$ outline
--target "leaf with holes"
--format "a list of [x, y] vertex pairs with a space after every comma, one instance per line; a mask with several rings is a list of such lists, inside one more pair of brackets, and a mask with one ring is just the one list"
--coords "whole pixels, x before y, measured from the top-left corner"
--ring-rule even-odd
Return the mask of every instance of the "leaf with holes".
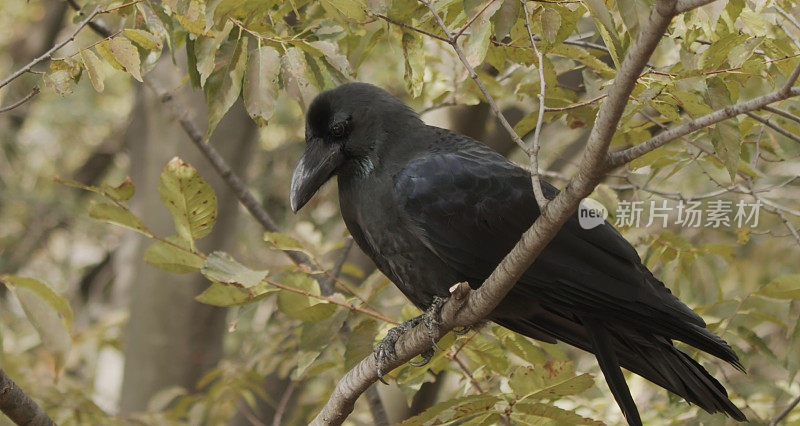
[[175, 156], [167, 165], [161, 173], [160, 183], [158, 188], [161, 200], [173, 216], [176, 231], [180, 237], [191, 244], [196, 240], [210, 233], [215, 222], [217, 213], [217, 199], [213, 190], [210, 186], [198, 173], [196, 169]]

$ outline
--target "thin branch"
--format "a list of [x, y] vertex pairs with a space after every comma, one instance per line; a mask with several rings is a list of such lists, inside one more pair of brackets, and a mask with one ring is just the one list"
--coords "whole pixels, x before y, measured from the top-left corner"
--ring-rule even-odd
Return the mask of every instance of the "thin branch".
[[10, 420], [19, 425], [43, 426], [56, 424], [42, 409], [39, 405], [28, 396], [6, 374], [0, 367], [0, 409]]
[[764, 106], [763, 110], [776, 114], [793, 121], [800, 123], [800, 117], [797, 116], [788, 112], [771, 106]]
[[[648, 21], [626, 56], [610, 88], [608, 98], [601, 107], [590, 136], [578, 171], [566, 186], [545, 208], [543, 212], [523, 235], [520, 240], [477, 290], [472, 291], [467, 283], [459, 283], [450, 288], [451, 296], [441, 309], [439, 330], [433, 338], [440, 338], [452, 328], [470, 325], [484, 318], [493, 310], [552, 239], [576, 209], [583, 198], [591, 193], [606, 170], [605, 160], [610, 142], [635, 83], [675, 14], [675, 0], [659, 0], [652, 8]], [[377, 365], [373, 356], [368, 356], [341, 378], [325, 405], [311, 424], [318, 425], [341, 424], [351, 411], [358, 396], [377, 380]], [[431, 338], [425, 326], [417, 326], [399, 339], [395, 346], [396, 358], [382, 363], [382, 371], [390, 371], [431, 347]], [[427, 0], [418, 0], [429, 7], [436, 20], [451, 40], [450, 34], [437, 12]], [[456, 52], [474, 80], [476, 75], [456, 45]], [[478, 85], [484, 91], [485, 87]]]
[[795, 142], [800, 143], [800, 136], [799, 136], [788, 131], [776, 124], [772, 122], [768, 119], [762, 117], [752, 112], [746, 112], [745, 114], [749, 117], [764, 124], [782, 135], [794, 141]]
[[538, 115], [533, 137], [531, 153], [529, 154], [531, 169], [531, 178], [534, 195], [540, 211], [544, 211], [548, 201], [544, 195], [542, 190], [538, 172], [539, 168], [538, 155], [540, 148], [539, 142], [545, 110], [545, 91], [546, 87], [543, 63], [543, 56], [537, 47], [530, 27], [530, 23], [526, 0], [519, 0], [522, 4], [525, 17], [525, 27], [529, 36], [531, 45], [538, 59], [538, 69], [540, 84]]
[[770, 421], [769, 426], [775, 426], [787, 416], [800, 402], [800, 396], [796, 397], [789, 405], [774, 418]]
[[21, 75], [31, 70], [34, 66], [43, 61], [50, 58], [52, 54], [73, 40], [80, 31], [93, 19], [102, 11], [98, 5], [87, 17], [87, 18], [80, 22], [68, 37], [55, 45], [50, 49], [21, 68], [16, 71], [0, 83], [0, 88], [2, 88]]
[[8, 106], [0, 108], [0, 114], [5, 112], [10, 111], [22, 105], [27, 102], [35, 96], [40, 92], [39, 86], [34, 86], [29, 94], [23, 98], [16, 102]]
[[[800, 234], [797, 230], [788, 219], [785, 215], [781, 209], [772, 206], [776, 215], [778, 215], [781, 220], [800, 246]], [[763, 198], [758, 192], [754, 191], [753, 186], [751, 180], [746, 180], [747, 184], [749, 189], [750, 189], [750, 193], [756, 201], [759, 201], [764, 204], [768, 204], [766, 199]]]
[[[609, 154], [607, 164], [609, 168], [618, 167], [662, 146], [669, 142], [693, 132], [744, 113], [761, 109], [768, 105], [800, 94], [800, 86], [787, 90], [783, 89], [734, 105], [729, 106], [675, 127], [659, 134], [652, 138], [633, 147]], [[800, 64], [795, 70], [800, 70]]]
[[368, 405], [373, 418], [373, 426], [388, 426], [391, 424], [389, 420], [385, 409], [375, 384], [366, 390], [365, 394]]
[[586, 101], [574, 104], [564, 107], [545, 107], [545, 111], [550, 112], [564, 111], [579, 108], [591, 104], [604, 98], [608, 96], [608, 94], [604, 94]]
[[491, 0], [477, 13], [459, 30], [452, 36], [452, 43], [458, 42], [457, 41], [467, 28], [469, 28], [496, 0]]
[[285, 412], [292, 394], [296, 386], [296, 382], [292, 381], [283, 393], [276, 410], [273, 419], [272, 426], [280, 426], [282, 423], [282, 418]]
[[446, 42], [451, 45], [461, 62], [467, 70], [470, 77], [474, 80], [493, 112], [514, 141], [526, 154], [530, 156], [530, 150], [525, 144], [509, 123], [493, 98], [490, 94], [475, 70], [468, 62], [463, 51], [453, 38], [453, 36], [431, 3], [427, 0], [418, 0], [429, 8], [439, 26], [446, 35]]
[[413, 26], [404, 23], [393, 19], [381, 14], [375, 14], [374, 16], [384, 20], [389, 23], [414, 31], [427, 36], [444, 42], [449, 44], [450, 40], [449, 39]]

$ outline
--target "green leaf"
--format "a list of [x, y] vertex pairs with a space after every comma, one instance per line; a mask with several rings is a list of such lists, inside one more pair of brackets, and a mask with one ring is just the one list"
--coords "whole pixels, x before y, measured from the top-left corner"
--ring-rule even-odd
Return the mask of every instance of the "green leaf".
[[492, 328], [494, 334], [503, 346], [530, 364], [543, 364], [546, 360], [544, 354], [532, 343], [525, 337], [503, 327], [497, 326]]
[[800, 300], [800, 274], [791, 274], [778, 277], [769, 282], [756, 293], [764, 296], [779, 299]]
[[127, 202], [135, 195], [135, 187], [130, 177], [127, 177], [123, 182], [116, 186], [112, 186], [105, 182], [100, 185], [105, 195], [113, 200], [121, 202]]
[[443, 424], [461, 418], [489, 411], [501, 399], [490, 394], [479, 394], [475, 395], [470, 395], [440, 402], [435, 404], [423, 412], [402, 422], [403, 425]]
[[363, 21], [367, 18], [363, 10], [367, 9], [366, 5], [360, 1], [356, 0], [322, 0], [332, 6], [346, 17], [355, 21]]
[[196, 301], [213, 306], [228, 307], [252, 303], [260, 300], [279, 290], [265, 282], [259, 284], [246, 290], [235, 286], [214, 282], [210, 286], [199, 295], [195, 297]]
[[197, 70], [199, 74], [201, 87], [205, 86], [206, 81], [215, 69], [215, 61], [217, 53], [223, 43], [228, 37], [234, 25], [232, 21], [226, 21], [222, 30], [217, 31], [214, 37], [202, 37], [196, 42], [194, 51], [197, 61]]
[[264, 235], [264, 240], [272, 245], [276, 249], [286, 251], [286, 250], [299, 251], [311, 255], [311, 253], [303, 247], [301, 243], [296, 239], [290, 236], [281, 233], [265, 232]]
[[500, 40], [508, 36], [512, 28], [519, 18], [521, 7], [521, 3], [517, 1], [504, 1], [497, 12], [492, 16], [492, 20], [494, 31], [494, 35], [495, 39]]
[[526, 398], [535, 399], [556, 399], [565, 396], [579, 394], [592, 387], [594, 383], [592, 376], [588, 374], [582, 374], [577, 376], [568, 378], [548, 385], [526, 396]]
[[37, 331], [44, 346], [54, 356], [56, 374], [58, 374], [63, 366], [71, 344], [70, 332], [73, 318], [73, 312], [67, 300], [53, 291], [47, 286], [36, 279], [11, 275], [1, 275], [0, 279], [16, 296], [28, 319]]
[[193, 240], [201, 238], [211, 232], [217, 213], [217, 199], [213, 190], [191, 165], [184, 163], [179, 157], [174, 157], [167, 165], [161, 174], [158, 188], [161, 200], [173, 216], [175, 227], [179, 236], [192, 244]]
[[124, 29], [122, 33], [126, 37], [143, 48], [149, 50], [158, 50], [162, 49], [162, 41], [158, 37], [147, 31], [139, 29]]
[[541, 418], [554, 420], [560, 424], [569, 424], [573, 425], [584, 424], [603, 425], [603, 423], [592, 419], [585, 418], [573, 411], [564, 409], [551, 405], [523, 400], [514, 404], [511, 416], [512, 421], [516, 424], [542, 424]]
[[138, 51], [126, 37], [116, 37], [108, 41], [108, 46], [112, 55], [121, 66], [133, 77], [138, 81], [142, 82], [140, 57]]
[[176, 236], [166, 238], [170, 243], [158, 241], [149, 246], [145, 251], [143, 257], [146, 263], [166, 271], [177, 274], [200, 271], [206, 261], [199, 255], [192, 252], [186, 241]]
[[605, 43], [608, 49], [616, 68], [619, 69], [621, 64], [621, 56], [622, 54], [621, 43], [611, 15], [603, 0], [586, 0], [582, 3], [589, 9], [591, 15], [594, 19], [599, 32]]
[[104, 89], [104, 73], [102, 63], [98, 57], [89, 49], [85, 49], [80, 52], [80, 54], [83, 64], [89, 76], [91, 82], [96, 91], [102, 93]]
[[90, 206], [89, 211], [89, 216], [96, 219], [130, 228], [139, 232], [147, 236], [153, 236], [142, 221], [128, 209], [115, 204], [97, 202], [93, 201]]
[[620, 15], [632, 38], [637, 38], [640, 30], [647, 24], [650, 12], [651, 1], [639, 0], [618, 0], [618, 6]]
[[232, 258], [229, 254], [219, 251], [215, 251], [208, 256], [202, 268], [202, 274], [211, 280], [226, 284], [230, 284], [248, 288], [253, 287], [260, 283], [268, 274], [268, 270], [253, 270], [246, 267]]
[[187, 60], [187, 72], [190, 81], [193, 88], [197, 88], [201, 87], [200, 75], [198, 71], [197, 54], [197, 44], [187, 32], [185, 39]]
[[125, 67], [117, 60], [111, 50], [109, 41], [105, 40], [97, 44], [95, 47], [96, 50], [101, 57], [114, 68], [125, 72]]
[[402, 46], [405, 62], [405, 70], [404, 79], [407, 89], [415, 98], [419, 96], [422, 91], [425, 66], [425, 61], [422, 38], [415, 33], [408, 31], [404, 31], [402, 37]]
[[340, 52], [336, 44], [328, 41], [313, 41], [308, 43], [308, 45], [320, 51], [325, 61], [336, 73], [338, 78], [342, 80], [348, 80], [352, 74], [352, 71], [350, 65], [346, 56]]
[[314, 96], [315, 91], [306, 75], [306, 71], [308, 67], [303, 51], [294, 46], [287, 49], [281, 59], [281, 69], [287, 91], [301, 106], [304, 111]]
[[62, 96], [72, 93], [72, 89], [70, 85], [71, 76], [69, 71], [63, 69], [52, 72], [52, 73], [43, 75], [43, 80], [46, 87], [50, 87], [57, 93]]
[[244, 104], [250, 116], [259, 126], [263, 126], [272, 117], [277, 93], [278, 77], [280, 73], [280, 58], [276, 49], [270, 46], [261, 46], [250, 53], [244, 79], [243, 96]]
[[551, 44], [555, 42], [561, 23], [561, 15], [553, 8], [549, 7], [545, 7], [543, 11], [539, 16], [541, 21], [543, 36], [544, 34], [544, 40]]
[[362, 321], [355, 327], [351, 331], [347, 338], [346, 347], [344, 357], [345, 361], [344, 366], [344, 370], [349, 370], [358, 363], [365, 357], [372, 353], [374, 341], [377, 334], [377, 322], [370, 318]]
[[579, 47], [561, 44], [555, 44], [548, 53], [550, 53], [566, 57], [574, 60], [584, 65], [590, 69], [598, 73], [602, 77], [606, 79], [613, 79], [616, 74], [615, 70], [610, 67], [604, 62], [584, 49]]
[[317, 281], [305, 274], [299, 273], [290, 273], [282, 280], [281, 284], [308, 293], [308, 295], [282, 289], [278, 294], [277, 304], [280, 310], [286, 314], [292, 317], [303, 321], [314, 322], [323, 320], [329, 317], [335, 310], [335, 305], [310, 295], [320, 296], [320, 290]]
[[741, 144], [741, 139], [738, 125], [732, 122], [737, 119], [733, 118], [716, 124], [710, 131], [712, 144], [716, 153], [723, 162], [730, 175], [731, 181], [734, 181], [738, 169]]
[[211, 135], [219, 122], [238, 98], [241, 92], [242, 82], [247, 62], [247, 51], [248, 37], [242, 37], [239, 40], [225, 69], [218, 71], [221, 73], [217, 78], [210, 80], [210, 84], [206, 85], [205, 89], [207, 102], [209, 113], [209, 125], [206, 135], [206, 139]]
[[500, 7], [503, 2], [494, 2], [488, 6], [478, 18], [473, 21], [469, 28], [469, 35], [464, 43], [463, 51], [468, 63], [474, 68], [479, 66], [485, 59], [489, 46], [491, 36], [493, 32], [491, 19], [494, 14]]

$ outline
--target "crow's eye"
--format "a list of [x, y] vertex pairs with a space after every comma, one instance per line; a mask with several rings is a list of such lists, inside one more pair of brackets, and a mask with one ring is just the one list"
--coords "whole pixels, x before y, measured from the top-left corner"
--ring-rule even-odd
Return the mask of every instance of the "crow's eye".
[[339, 122], [335, 123], [331, 126], [330, 131], [331, 135], [337, 138], [344, 136], [345, 132], [345, 124], [342, 122]]

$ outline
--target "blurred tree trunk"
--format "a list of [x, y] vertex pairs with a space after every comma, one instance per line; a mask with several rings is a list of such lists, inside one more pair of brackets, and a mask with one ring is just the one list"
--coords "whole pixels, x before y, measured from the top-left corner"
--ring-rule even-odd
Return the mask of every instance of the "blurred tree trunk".
[[[209, 283], [199, 274], [174, 275], [144, 264], [141, 254], [151, 242], [137, 235], [131, 235], [117, 259], [118, 288], [130, 293], [130, 317], [124, 340], [125, 365], [120, 408], [124, 412], [144, 410], [152, 396], [159, 391], [172, 386], [181, 386], [191, 391], [200, 377], [218, 362], [222, 354], [222, 339], [225, 329], [226, 310], [198, 303], [194, 299]], [[212, 233], [197, 243], [202, 251], [229, 249], [233, 243], [238, 212], [238, 203], [207, 161], [192, 144], [151, 91], [139, 88], [138, 103], [127, 140], [131, 159], [131, 176], [137, 187], [134, 209], [155, 232], [166, 236], [174, 234], [172, 218], [161, 203], [157, 188], [161, 171], [170, 158], [177, 155], [194, 166], [216, 191], [219, 208], [218, 218]], [[256, 134], [256, 128], [239, 101], [231, 110], [216, 129], [212, 142], [231, 165], [237, 171], [246, 168]], [[168, 69], [166, 73], [157, 67], [151, 75], [159, 82], [170, 81], [163, 87], [177, 87], [174, 66], [161, 62]], [[187, 105], [206, 105], [198, 91], [185, 91], [181, 96], [189, 97]], [[192, 111], [196, 124], [204, 123], [206, 115], [204, 110]]]

